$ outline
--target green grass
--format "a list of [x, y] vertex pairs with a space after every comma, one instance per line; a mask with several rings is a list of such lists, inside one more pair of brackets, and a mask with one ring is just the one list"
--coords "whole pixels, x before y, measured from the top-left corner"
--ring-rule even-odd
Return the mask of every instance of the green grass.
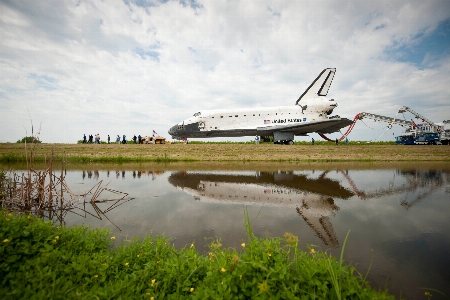
[[431, 161], [450, 162], [450, 146], [410, 146], [373, 143], [369, 144], [352, 142], [347, 146], [341, 143], [338, 147], [334, 143], [318, 142], [314, 145], [307, 143], [297, 143], [293, 145], [277, 145], [264, 143], [259, 145], [248, 143], [204, 143], [155, 145], [123, 144], [39, 144], [27, 145], [26, 150], [22, 144], [0, 144], [0, 163], [9, 164], [21, 162], [25, 163], [33, 153], [33, 162], [43, 162], [48, 161], [53, 150], [55, 162], [63, 160], [69, 163], [114, 163], [118, 164], [152, 162], [162, 163], [185, 162], [251, 162], [322, 162], [326, 163], [333, 162], [372, 162], [395, 161]]
[[62, 228], [32, 216], [0, 211], [0, 292], [3, 299], [112, 299], [301, 299], [394, 299], [384, 291], [374, 291], [354, 267], [343, 264], [342, 258], [338, 261], [327, 253], [317, 250], [311, 244], [309, 252], [298, 249], [298, 238], [288, 232], [281, 238], [258, 238], [252, 234], [248, 214], [245, 215], [248, 241], [242, 243], [240, 249], [223, 248], [219, 239], [211, 241], [208, 253], [200, 254], [193, 243], [181, 249], [175, 249], [168, 238], [161, 236], [151, 236], [141, 239], [128, 240], [118, 245], [108, 230], [83, 227]]

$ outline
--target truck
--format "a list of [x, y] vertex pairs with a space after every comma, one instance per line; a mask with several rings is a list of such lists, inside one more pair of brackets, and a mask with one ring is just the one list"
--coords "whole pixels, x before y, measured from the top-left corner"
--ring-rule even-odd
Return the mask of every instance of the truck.
[[444, 120], [443, 123], [441, 134], [441, 136], [440, 136], [442, 144], [446, 145], [450, 145], [450, 120]]
[[422, 132], [414, 134], [415, 133], [413, 133], [396, 137], [396, 144], [405, 145], [442, 145], [441, 141], [440, 140], [440, 134], [437, 132]]

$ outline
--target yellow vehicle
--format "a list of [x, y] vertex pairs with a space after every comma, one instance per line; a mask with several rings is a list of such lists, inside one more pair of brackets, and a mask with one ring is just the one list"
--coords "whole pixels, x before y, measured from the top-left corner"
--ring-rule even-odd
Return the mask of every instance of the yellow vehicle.
[[155, 144], [164, 144], [166, 143], [166, 139], [164, 137], [160, 136], [155, 136], [157, 137], [153, 137]]

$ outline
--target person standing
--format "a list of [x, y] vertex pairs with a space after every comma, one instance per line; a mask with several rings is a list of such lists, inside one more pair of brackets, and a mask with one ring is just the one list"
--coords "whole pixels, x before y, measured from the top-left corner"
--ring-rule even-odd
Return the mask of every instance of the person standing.
[[107, 141], [109, 145], [110, 143], [110, 135], [108, 133]]
[[86, 136], [84, 133], [83, 138], [83, 142], [85, 145], [87, 141], [86, 140]]
[[142, 140], [142, 138], [140, 134], [138, 136], [138, 143], [141, 144]]
[[255, 137], [255, 144], [259, 144], [259, 137], [257, 134]]
[[120, 137], [118, 134], [116, 138], [116, 143], [119, 144], [120, 142]]
[[126, 144], [126, 135], [123, 135], [122, 142], [124, 144]]
[[335, 141], [336, 145], [338, 145], [338, 141], [337, 137]]
[[348, 138], [346, 136], [345, 142], [347, 146], [348, 144]]
[[314, 138], [312, 138], [312, 144], [313, 146], [315, 141]]
[[133, 139], [134, 144], [136, 144], [136, 143], [137, 138], [135, 134], [132, 139]]

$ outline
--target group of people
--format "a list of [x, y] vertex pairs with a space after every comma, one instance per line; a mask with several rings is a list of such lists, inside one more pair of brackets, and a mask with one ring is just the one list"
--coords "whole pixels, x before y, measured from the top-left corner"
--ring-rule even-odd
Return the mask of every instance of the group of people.
[[146, 143], [144, 144], [155, 143], [154, 136], [144, 136], [138, 135], [137, 138], [135, 134], [132, 139], [134, 143], [142, 144]]
[[[137, 135], [139, 136], [134, 135], [132, 139], [135, 144], [137, 143], [142, 144], [148, 144], [155, 143], [155, 135], [158, 135], [157, 134], [154, 130], [153, 132], [153, 136], [145, 136]], [[84, 134], [82, 143], [91, 143], [100, 144], [100, 135], [96, 133], [95, 138], [92, 134], [87, 137], [86, 138], [86, 134]], [[121, 144], [125, 144], [127, 143], [127, 139], [126, 135], [123, 135], [122, 138], [118, 134], [116, 138], [116, 143], [118, 144], [123, 143]], [[110, 135], [108, 135], [107, 138], [107, 143], [110, 144], [111, 140]]]
[[100, 135], [98, 134], [95, 135], [95, 140], [94, 142], [94, 137], [91, 133], [88, 138], [87, 140], [87, 138], [85, 134], [84, 133], [83, 139], [83, 143], [91, 143], [100, 144]]

